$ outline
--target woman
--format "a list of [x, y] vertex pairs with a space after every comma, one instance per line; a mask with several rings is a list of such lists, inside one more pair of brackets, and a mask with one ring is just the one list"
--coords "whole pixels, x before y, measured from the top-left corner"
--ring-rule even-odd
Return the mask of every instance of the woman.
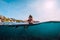
[[28, 19], [29, 20], [27, 20], [29, 24], [33, 24], [33, 18], [30, 14]]

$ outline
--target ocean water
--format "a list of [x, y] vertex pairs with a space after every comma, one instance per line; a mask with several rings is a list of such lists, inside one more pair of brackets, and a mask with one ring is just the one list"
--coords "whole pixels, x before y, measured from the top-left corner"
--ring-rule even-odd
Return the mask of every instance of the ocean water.
[[17, 27], [10, 27], [6, 25], [7, 26], [0, 26], [0, 40], [60, 40], [60, 22], [45, 22], [41, 23], [39, 25], [29, 26], [27, 27], [29, 28], [24, 29], [24, 26], [20, 26], [16, 28]]

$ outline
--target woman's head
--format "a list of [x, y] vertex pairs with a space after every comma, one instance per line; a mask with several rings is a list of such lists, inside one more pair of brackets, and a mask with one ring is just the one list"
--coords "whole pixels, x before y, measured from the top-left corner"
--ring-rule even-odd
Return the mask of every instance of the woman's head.
[[32, 15], [29, 15], [29, 18], [32, 18]]

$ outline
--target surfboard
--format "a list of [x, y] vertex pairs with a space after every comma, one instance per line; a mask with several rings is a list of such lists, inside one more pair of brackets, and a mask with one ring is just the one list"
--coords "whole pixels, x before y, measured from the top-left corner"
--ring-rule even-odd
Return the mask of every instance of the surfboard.
[[35, 23], [31, 24], [27, 23], [22, 23], [10, 22], [0, 22], [0, 26], [4, 26], [13, 27], [17, 27], [15, 28], [23, 26], [25, 27], [32, 26], [38, 25], [40, 22]]

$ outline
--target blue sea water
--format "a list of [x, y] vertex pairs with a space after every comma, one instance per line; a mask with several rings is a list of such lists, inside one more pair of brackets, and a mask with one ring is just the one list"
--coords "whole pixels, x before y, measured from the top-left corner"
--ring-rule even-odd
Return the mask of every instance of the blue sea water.
[[31, 26], [30, 26], [26, 29], [24, 29], [24, 26], [20, 26], [16, 28], [17, 27], [8, 27], [7, 25], [5, 26], [0, 26], [0, 40], [60, 40], [60, 22], [45, 22], [41, 23], [39, 25]]

